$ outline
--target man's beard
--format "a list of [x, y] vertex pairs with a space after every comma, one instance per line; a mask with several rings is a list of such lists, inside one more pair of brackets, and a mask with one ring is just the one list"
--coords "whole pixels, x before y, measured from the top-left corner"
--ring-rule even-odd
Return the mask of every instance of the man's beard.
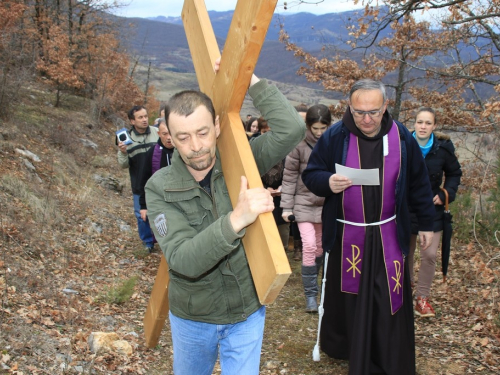
[[[215, 157], [211, 155], [211, 153], [209, 149], [205, 149], [197, 153], [194, 153], [190, 155], [184, 159], [184, 162], [193, 169], [197, 171], [203, 171], [211, 166]], [[208, 158], [200, 160], [193, 160], [193, 158], [202, 156], [206, 155], [207, 153], [209, 156]]]

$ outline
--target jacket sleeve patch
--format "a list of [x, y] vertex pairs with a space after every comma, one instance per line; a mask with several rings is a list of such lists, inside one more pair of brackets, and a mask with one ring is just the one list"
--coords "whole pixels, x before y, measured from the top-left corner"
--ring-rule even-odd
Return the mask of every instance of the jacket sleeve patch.
[[167, 222], [164, 214], [160, 214], [154, 219], [154, 223], [158, 233], [161, 237], [165, 237], [167, 233]]

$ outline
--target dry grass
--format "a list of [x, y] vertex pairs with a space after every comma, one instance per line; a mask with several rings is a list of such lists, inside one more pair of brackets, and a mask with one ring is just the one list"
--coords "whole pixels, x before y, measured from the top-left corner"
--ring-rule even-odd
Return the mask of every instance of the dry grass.
[[1, 179], [2, 188], [13, 197], [19, 199], [21, 204], [25, 206], [31, 212], [33, 220], [36, 222], [44, 222], [51, 226], [60, 224], [63, 219], [59, 213], [57, 206], [57, 201], [47, 192], [40, 191], [38, 192], [33, 191], [33, 184], [27, 182], [13, 174], [4, 174]]

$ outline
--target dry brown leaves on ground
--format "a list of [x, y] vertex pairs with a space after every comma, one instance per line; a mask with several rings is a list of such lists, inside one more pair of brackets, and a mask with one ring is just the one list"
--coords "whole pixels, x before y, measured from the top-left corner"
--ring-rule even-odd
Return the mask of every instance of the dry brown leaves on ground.
[[[33, 126], [29, 123], [4, 124], [3, 130], [8, 129], [18, 136], [0, 141], [0, 372], [16, 374], [171, 374], [172, 350], [168, 321], [157, 345], [153, 350], [145, 348], [142, 321], [160, 258], [159, 252], [149, 255], [143, 250], [136, 233], [127, 171], [116, 167], [113, 127], [93, 127], [72, 123], [71, 140], [80, 137], [89, 139], [98, 144], [98, 152], [79, 145], [63, 149], [46, 141], [52, 119], [56, 117], [69, 123], [76, 117], [72, 111], [64, 112], [42, 105], [31, 109], [47, 121], [43, 126]], [[435, 319], [415, 319], [417, 355], [418, 374], [500, 374], [499, 329], [500, 325], [499, 264], [494, 255], [500, 253], [498, 248], [483, 249], [474, 242], [453, 246], [448, 283], [443, 285], [439, 271], [435, 277], [431, 301], [437, 313]], [[293, 273], [274, 304], [268, 306], [260, 374], [347, 374], [348, 362], [330, 359], [323, 355], [320, 362], [312, 362], [312, 352], [316, 339], [318, 316], [305, 313], [299, 263], [290, 258]], [[128, 357], [113, 352], [91, 353], [87, 341], [91, 331], [114, 332], [133, 346], [133, 354]], [[114, 304], [108, 293], [135, 276], [137, 280], [130, 298], [121, 304]], [[97, 185], [91, 177], [96, 174], [113, 176], [126, 184], [123, 194], [107, 190]], [[25, 167], [24, 163], [14, 150], [23, 146], [40, 157], [42, 162], [35, 163], [36, 175]], [[27, 103], [23, 110], [25, 114], [30, 110]]]

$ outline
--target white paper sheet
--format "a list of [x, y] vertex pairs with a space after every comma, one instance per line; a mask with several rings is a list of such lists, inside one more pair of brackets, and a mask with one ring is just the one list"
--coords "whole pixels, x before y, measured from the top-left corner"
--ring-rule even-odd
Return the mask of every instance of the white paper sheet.
[[375, 186], [380, 185], [379, 178], [379, 168], [371, 169], [359, 169], [347, 167], [336, 163], [336, 174], [349, 178], [352, 182], [353, 185], [370, 185]]

